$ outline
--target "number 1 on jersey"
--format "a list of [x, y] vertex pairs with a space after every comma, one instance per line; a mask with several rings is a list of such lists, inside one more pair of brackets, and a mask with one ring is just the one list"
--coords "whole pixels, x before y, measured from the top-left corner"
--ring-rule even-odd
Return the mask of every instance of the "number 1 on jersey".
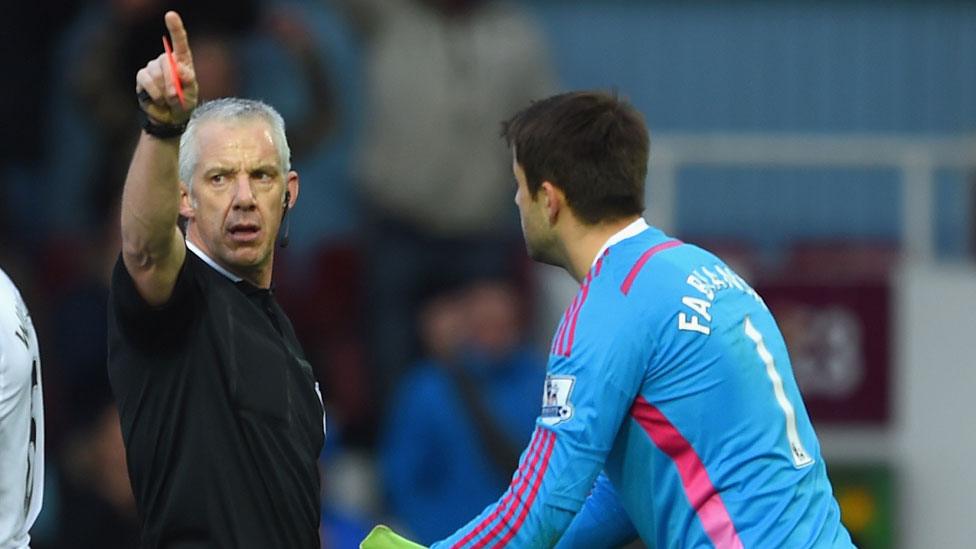
[[813, 459], [803, 446], [798, 433], [795, 410], [785, 393], [782, 379], [775, 367], [774, 359], [764, 343], [762, 335], [755, 327], [747, 315], [744, 322], [746, 335], [756, 344], [756, 349], [766, 368], [766, 372], [772, 383], [775, 397], [785, 416], [787, 438], [790, 446], [792, 457], [795, 467], [799, 468], [813, 463]]

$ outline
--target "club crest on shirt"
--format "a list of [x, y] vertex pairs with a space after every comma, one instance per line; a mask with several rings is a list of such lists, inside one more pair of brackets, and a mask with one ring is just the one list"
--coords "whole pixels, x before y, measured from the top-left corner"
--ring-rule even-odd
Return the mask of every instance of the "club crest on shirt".
[[575, 382], [575, 376], [546, 375], [543, 397], [541, 416], [542, 422], [548, 425], [554, 425], [569, 420], [573, 414], [573, 408], [570, 398]]

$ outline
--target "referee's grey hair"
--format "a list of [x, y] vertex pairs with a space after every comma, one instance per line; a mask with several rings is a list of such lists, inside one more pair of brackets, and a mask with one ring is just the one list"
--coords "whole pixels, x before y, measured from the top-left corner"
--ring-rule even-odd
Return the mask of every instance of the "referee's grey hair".
[[203, 103], [195, 109], [181, 138], [179, 149], [179, 177], [192, 192], [193, 180], [192, 176], [199, 158], [198, 128], [201, 123], [211, 120], [230, 122], [257, 118], [265, 120], [270, 126], [272, 140], [278, 152], [282, 173], [287, 173], [290, 169], [290, 150], [285, 133], [285, 123], [280, 114], [271, 106], [261, 101], [241, 98], [222, 98]]

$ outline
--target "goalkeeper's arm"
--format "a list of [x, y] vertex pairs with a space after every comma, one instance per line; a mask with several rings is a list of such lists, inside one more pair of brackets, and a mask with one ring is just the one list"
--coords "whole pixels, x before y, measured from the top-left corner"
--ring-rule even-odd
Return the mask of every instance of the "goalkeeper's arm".
[[619, 500], [615, 490], [607, 477], [601, 473], [594, 484], [593, 489], [580, 511], [574, 518], [558, 543], [555, 549], [585, 549], [595, 547], [619, 547], [637, 539], [639, 535]]

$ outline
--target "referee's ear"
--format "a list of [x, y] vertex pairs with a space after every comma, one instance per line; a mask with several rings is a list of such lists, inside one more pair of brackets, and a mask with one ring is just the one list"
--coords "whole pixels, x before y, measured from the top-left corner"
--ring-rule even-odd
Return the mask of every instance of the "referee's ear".
[[191, 220], [195, 217], [195, 204], [193, 199], [187, 186], [181, 181], [179, 186], [180, 192], [179, 214], [184, 218]]
[[283, 208], [292, 209], [296, 204], [299, 193], [299, 177], [296, 171], [289, 171], [286, 178], [285, 200], [284, 198]]

